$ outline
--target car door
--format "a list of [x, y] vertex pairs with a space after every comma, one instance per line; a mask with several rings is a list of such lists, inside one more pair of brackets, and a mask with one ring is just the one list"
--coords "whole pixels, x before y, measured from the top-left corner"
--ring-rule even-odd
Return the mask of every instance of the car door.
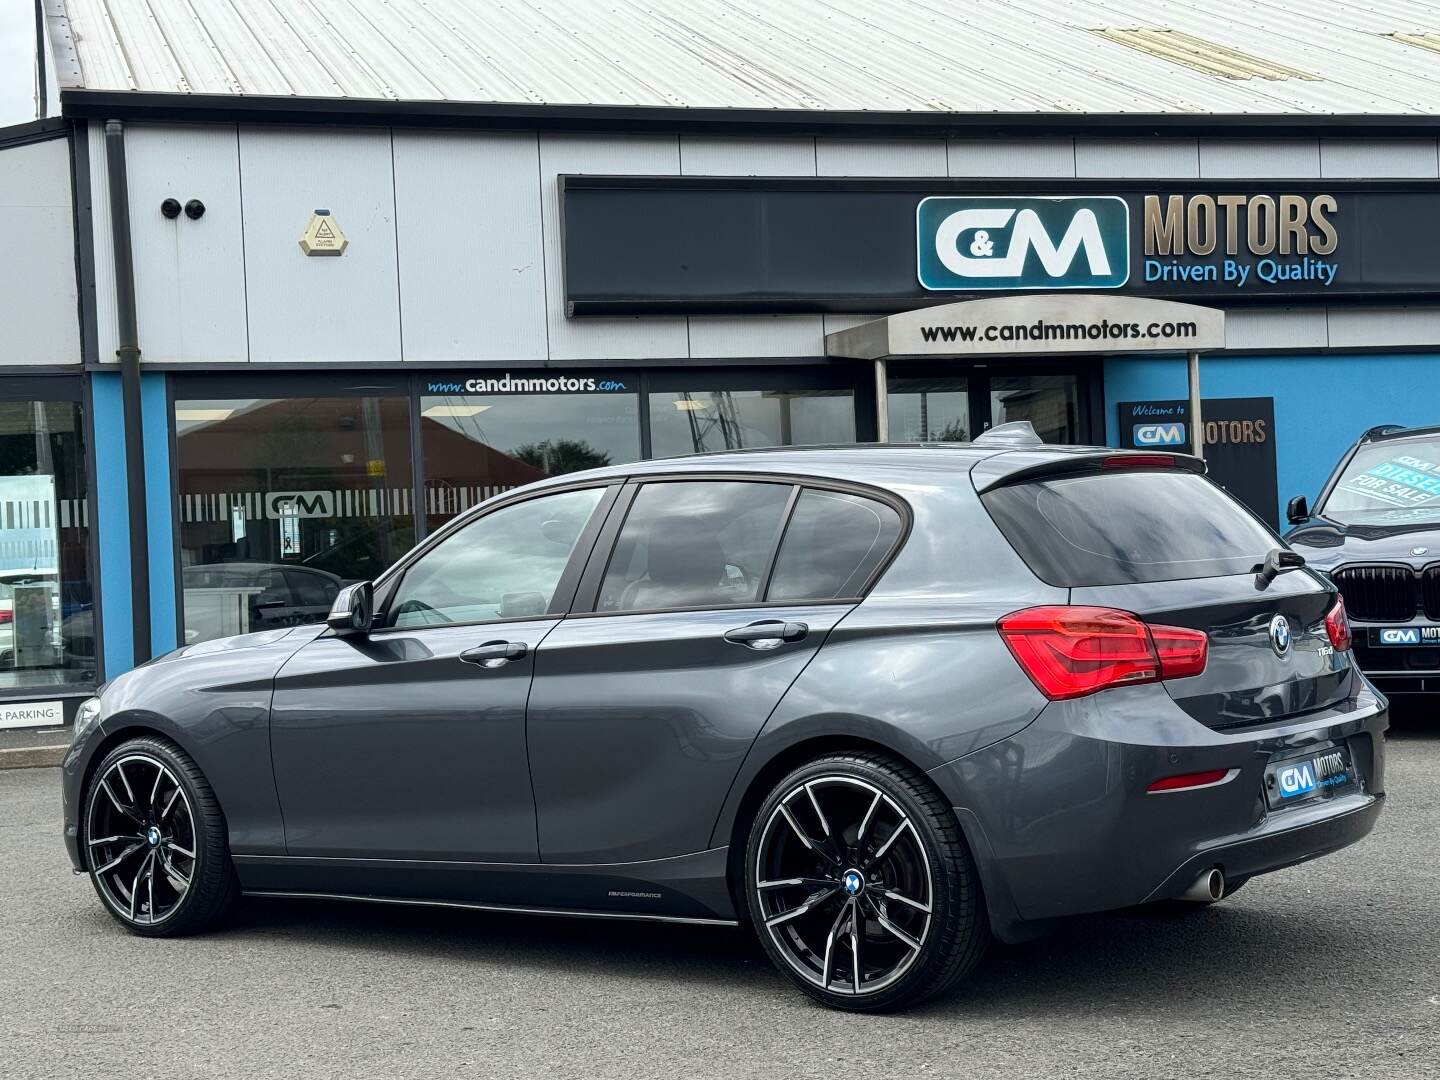
[[277, 677], [271, 723], [274, 770], [285, 822], [287, 852], [292, 856], [493, 862], [535, 862], [538, 856], [524, 721], [537, 649], [571, 602], [581, 569], [617, 487], [587, 486], [506, 503], [440, 534], [404, 567], [397, 582], [383, 585], [376, 629], [364, 636], [321, 636], [295, 653]]
[[898, 508], [865, 497], [807, 490], [783, 479], [661, 479], [626, 488], [590, 561], [572, 614], [539, 647], [527, 721], [542, 862], [609, 863], [662, 859], [703, 850], [740, 763], [772, 710], [896, 545], [902, 518]]

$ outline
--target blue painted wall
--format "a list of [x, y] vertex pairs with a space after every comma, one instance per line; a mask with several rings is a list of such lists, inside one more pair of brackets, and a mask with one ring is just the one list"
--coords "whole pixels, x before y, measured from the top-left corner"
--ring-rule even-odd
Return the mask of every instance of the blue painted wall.
[[[104, 679], [112, 678], [134, 666], [130, 564], [130, 529], [121, 383], [119, 372], [92, 375], [93, 423], [97, 489], [93, 496], [99, 569]], [[145, 475], [149, 552], [152, 656], [176, 647], [175, 558], [171, 484], [169, 424], [166, 377], [158, 372], [142, 375], [141, 390], [145, 451]]]
[[[1275, 436], [1280, 521], [1284, 522], [1283, 506], [1295, 494], [1305, 494], [1313, 501], [1341, 455], [1366, 429], [1381, 424], [1440, 425], [1440, 355], [1383, 354], [1379, 355], [1241, 356], [1201, 357], [1202, 398], [1270, 396], [1275, 399]], [[1122, 401], [1186, 398], [1187, 394], [1185, 359], [1181, 358], [1115, 357], [1105, 361], [1106, 437], [1109, 445], [1119, 445], [1116, 405]]]

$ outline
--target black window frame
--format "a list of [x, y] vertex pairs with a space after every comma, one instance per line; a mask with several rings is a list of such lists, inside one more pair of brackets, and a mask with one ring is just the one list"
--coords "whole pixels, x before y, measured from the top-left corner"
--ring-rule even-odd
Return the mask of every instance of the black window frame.
[[[907, 501], [888, 491], [870, 486], [807, 475], [776, 472], [676, 472], [637, 474], [628, 477], [595, 542], [580, 579], [568, 617], [575, 618], [620, 617], [693, 612], [848, 605], [858, 604], [868, 595], [907, 544], [913, 525], [913, 513]], [[749, 602], [621, 610], [598, 610], [600, 591], [630, 509], [641, 487], [651, 484], [684, 482], [754, 482], [788, 486], [792, 489], [767, 560], [759, 597]], [[889, 550], [866, 579], [857, 595], [819, 600], [768, 600], [768, 593], [777, 558], [791, 526], [798, 501], [806, 490], [832, 491], [873, 499], [895, 510], [900, 518], [900, 529]]]

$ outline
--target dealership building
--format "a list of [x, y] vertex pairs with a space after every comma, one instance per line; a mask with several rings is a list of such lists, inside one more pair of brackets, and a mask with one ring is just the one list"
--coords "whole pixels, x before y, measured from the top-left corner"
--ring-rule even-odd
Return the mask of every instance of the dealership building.
[[833, 5], [732, 0], [478, 5], [455, 0], [254, 5], [203, 0], [46, 0], [40, 121], [0, 131], [0, 728], [54, 727], [101, 681], [180, 644], [320, 618], [341, 582], [373, 577], [418, 539], [484, 498], [535, 479], [600, 464], [742, 447], [861, 441], [966, 440], [997, 424], [1026, 419], [1046, 441], [1185, 447], [1199, 431], [1214, 474], [1275, 526], [1288, 495], [1315, 494], [1344, 450], [1371, 425], [1440, 423], [1440, 25], [1429, 5], [1284, 5], [1000, 1], [963, 7], [880, 0], [844, 12]]

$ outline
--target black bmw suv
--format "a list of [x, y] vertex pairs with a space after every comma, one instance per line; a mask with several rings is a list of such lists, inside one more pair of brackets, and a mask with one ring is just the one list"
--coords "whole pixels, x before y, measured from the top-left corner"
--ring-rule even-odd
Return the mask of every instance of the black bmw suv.
[[1386, 694], [1440, 692], [1440, 427], [1411, 428], [1389, 425], [1369, 429], [1339, 462], [1312, 509], [1303, 495], [1291, 499], [1286, 516], [1295, 528], [1285, 536], [1292, 547], [1304, 555], [1310, 567], [1328, 574], [1342, 593], [1353, 628], [1355, 656], [1361, 667]]

